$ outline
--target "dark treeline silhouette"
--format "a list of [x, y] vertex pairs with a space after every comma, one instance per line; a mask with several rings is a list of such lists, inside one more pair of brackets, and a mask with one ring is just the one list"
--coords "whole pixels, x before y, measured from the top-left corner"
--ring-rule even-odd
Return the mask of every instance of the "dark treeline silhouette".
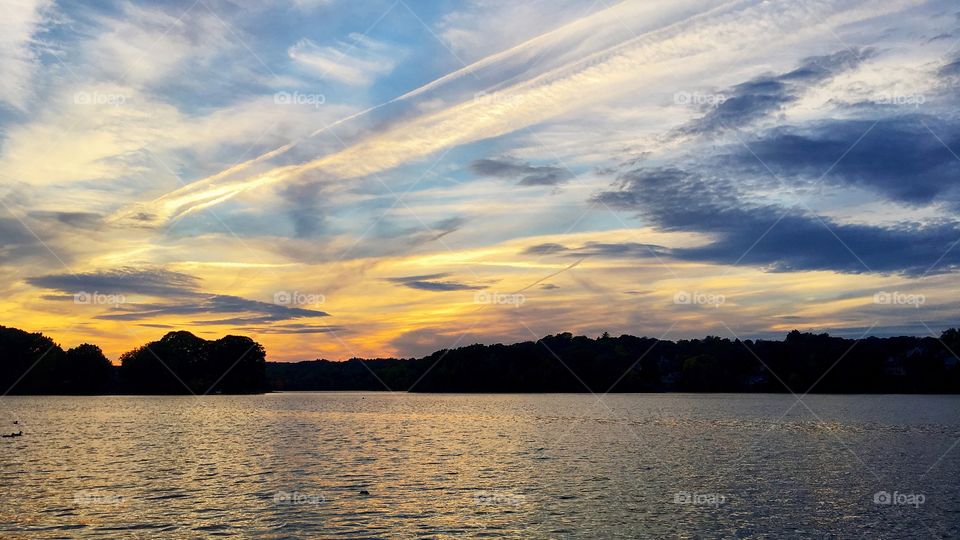
[[383, 390], [426, 392], [754, 392], [877, 393], [960, 393], [960, 362], [952, 351], [960, 351], [960, 332], [950, 329], [937, 338], [906, 337], [850, 339], [792, 331], [783, 341], [761, 340], [733, 341], [716, 337], [676, 342], [630, 336], [589, 338], [565, 333], [511, 345], [473, 345], [451, 350], [442, 350], [422, 358], [266, 363], [264, 347], [247, 337], [229, 336], [211, 342], [181, 330], [121, 355], [121, 365], [115, 368], [95, 345], [85, 344], [66, 351], [41, 334], [0, 326], [0, 386], [13, 394], [165, 394], [256, 393], [268, 391]]
[[0, 326], [0, 361], [2, 365], [0, 372], [0, 386], [4, 392], [15, 394], [95, 394], [107, 392], [115, 386], [114, 368], [97, 346], [86, 344], [65, 351], [49, 338], [39, 333], [30, 333], [17, 329]]
[[793, 331], [783, 341], [722, 339], [717, 337], [676, 342], [630, 336], [591, 338], [564, 333], [536, 341], [505, 345], [474, 345], [435, 353], [424, 358], [404, 360], [391, 359], [270, 363], [267, 368], [269, 387], [278, 390], [380, 390], [437, 392], [736, 392], [903, 393], [960, 393], [960, 363], [950, 350], [960, 351], [960, 332], [949, 329], [940, 339], [911, 337], [848, 339]]
[[164, 394], [259, 393], [267, 390], [265, 382], [265, 351], [261, 345], [247, 337], [227, 336], [215, 341], [205, 340], [185, 331], [171, 332], [161, 339], [121, 355], [121, 366], [114, 367], [97, 346], [86, 344], [65, 351], [51, 339], [41, 334], [0, 326], [0, 388], [11, 394]]
[[125, 353], [121, 356], [120, 379], [128, 393], [147, 394], [158, 394], [261, 393], [267, 390], [265, 382], [265, 351], [262, 345], [247, 337], [239, 336], [227, 336], [215, 341], [205, 340], [185, 331], [169, 332], [160, 340]]

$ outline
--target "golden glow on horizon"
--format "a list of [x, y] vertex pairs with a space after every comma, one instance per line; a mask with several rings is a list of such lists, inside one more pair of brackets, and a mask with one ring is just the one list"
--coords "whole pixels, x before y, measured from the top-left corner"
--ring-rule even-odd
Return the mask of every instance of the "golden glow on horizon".
[[[782, 332], [798, 327], [828, 328], [843, 326], [843, 313], [870, 305], [873, 292], [844, 297], [845, 290], [877, 291], [899, 279], [891, 277], [837, 274], [832, 272], [768, 273], [745, 267], [728, 267], [670, 261], [663, 266], [653, 259], [586, 258], [582, 264], [547, 281], [557, 289], [529, 288], [520, 307], [477, 304], [475, 295], [485, 292], [509, 295], [572, 263], [571, 257], [520, 255], [527, 247], [561, 240], [555, 235], [512, 240], [492, 247], [380, 259], [361, 271], [362, 263], [295, 264], [189, 261], [173, 265], [176, 270], [189, 271], [203, 281], [205, 293], [228, 294], [270, 303], [273, 292], [287, 289], [289, 283], [314, 283], [313, 291], [325, 295], [325, 303], [304, 308], [326, 311], [333, 316], [277, 322], [277, 327], [306, 322], [337, 327], [334, 334], [262, 334], [229, 324], [197, 325], [195, 321], [225, 318], [217, 315], [170, 315], [129, 322], [97, 319], [124, 307], [81, 305], [41, 299], [28, 287], [0, 302], [6, 324], [45, 333], [67, 347], [92, 340], [115, 361], [122, 352], [158, 338], [171, 329], [187, 329], [208, 338], [236, 332], [250, 335], [265, 345], [271, 360], [338, 359], [400, 355], [396, 343], [411, 331], [437, 336], [436, 350], [450, 346], [466, 333], [464, 345], [488, 331], [504, 332], [517, 341], [534, 338], [518, 321], [535, 331], [546, 313], [567, 331], [589, 331], [603, 327], [613, 332], [656, 335], [667, 329], [664, 321], [677, 321], [674, 335], [698, 336], [708, 331], [727, 336], [723, 325], [737, 327], [745, 321], [767, 320], [766, 324], [750, 330]], [[688, 234], [672, 240], [666, 234], [639, 229], [565, 235], [563, 243], [574, 248], [590, 242], [660, 241], [696, 243]], [[450, 274], [436, 281], [457, 282], [470, 289], [443, 291], [417, 290], [387, 279], [424, 274], [427, 268], [431, 274]], [[673, 300], [677, 291], [705, 291], [726, 297], [719, 307], [676, 306]], [[338, 283], [336, 290], [324, 292], [324, 277], [352, 275], [354, 280]], [[133, 305], [155, 301], [144, 295], [125, 299]], [[800, 318], [785, 322], [776, 319], [778, 313]], [[809, 300], [796, 305], [796, 297]], [[605, 303], [604, 296], [618, 301]]]

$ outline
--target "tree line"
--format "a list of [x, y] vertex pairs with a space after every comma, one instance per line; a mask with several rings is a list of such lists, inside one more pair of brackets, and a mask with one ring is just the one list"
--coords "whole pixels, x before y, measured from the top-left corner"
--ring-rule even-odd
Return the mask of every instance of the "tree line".
[[122, 354], [119, 366], [113, 366], [96, 345], [84, 344], [66, 351], [44, 335], [0, 326], [0, 389], [12, 394], [236, 394], [272, 391], [376, 390], [427, 392], [695, 392], [934, 393], [960, 393], [960, 362], [953, 351], [960, 351], [960, 330], [947, 330], [939, 337], [872, 337], [859, 340], [794, 331], [781, 340], [731, 340], [712, 336], [702, 339], [671, 341], [625, 335], [593, 338], [563, 333], [537, 340], [507, 345], [474, 345], [439, 351], [421, 358], [334, 361], [318, 360], [293, 363], [268, 363], [263, 346], [248, 337], [226, 336], [217, 340], [205, 340], [185, 331], [170, 332], [159, 340]]
[[10, 394], [54, 394], [77, 395], [110, 394], [161, 394], [260, 393], [266, 391], [265, 354], [263, 346], [248, 337], [228, 336], [213, 341], [205, 340], [185, 331], [170, 332], [160, 339], [125, 353], [120, 358], [120, 366], [114, 366], [96, 345], [84, 344], [65, 351], [50, 338], [41, 334], [0, 326], [0, 388]]
[[473, 345], [450, 350], [442, 350], [422, 358], [333, 361], [319, 360], [295, 363], [271, 363], [267, 365], [268, 385], [276, 390], [384, 390], [424, 392], [787, 392], [844, 393], [960, 393], [960, 361], [952, 352], [960, 350], [960, 331], [948, 330], [939, 338], [904, 337], [848, 339], [821, 334], [790, 332], [784, 340], [732, 340], [716, 337], [702, 339], [671, 341], [625, 335], [613, 337], [606, 334], [596, 339], [564, 333], [513, 345]]

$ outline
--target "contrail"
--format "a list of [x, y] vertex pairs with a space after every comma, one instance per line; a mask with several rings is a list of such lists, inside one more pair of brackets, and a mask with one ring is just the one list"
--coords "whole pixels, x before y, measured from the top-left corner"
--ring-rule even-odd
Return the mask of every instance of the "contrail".
[[[806, 4], [733, 0], [710, 10], [654, 29], [497, 91], [489, 102], [470, 99], [378, 131], [346, 148], [302, 164], [278, 166], [252, 176], [230, 181], [223, 180], [292, 149], [298, 142], [290, 143], [249, 161], [179, 189], [149, 203], [127, 210], [119, 217], [157, 223], [219, 204], [247, 191], [294, 179], [305, 173], [318, 170], [335, 179], [355, 178], [384, 171], [448, 148], [509, 133], [632, 89], [671, 71], [681, 61], [737, 51], [768, 42], [770, 29], [801, 28], [850, 22], [900, 8], [895, 1], [878, 6], [865, 0], [840, 1], [841, 7], [818, 2]], [[571, 31], [565, 27], [482, 60], [396, 98], [337, 121], [334, 126], [394, 103], [419, 95], [452, 80], [530, 48], [542, 40]], [[588, 25], [587, 19], [607, 20], [610, 8], [570, 25]], [[745, 20], [765, 31], [742, 33]], [[730, 35], [742, 35], [736, 43], [731, 43]], [[786, 35], [783, 47], [792, 39]], [[318, 135], [331, 126], [313, 132]]]
[[[237, 164], [214, 175], [198, 180], [147, 203], [123, 209], [111, 217], [111, 221], [141, 220], [141, 225], [155, 225], [160, 221], [177, 218], [222, 202], [234, 196], [237, 192], [227, 187], [220, 190], [213, 188], [219, 181], [247, 170], [253, 166], [284, 154], [299, 144], [332, 128], [393, 104], [411, 99], [497, 63], [521, 54], [525, 51], [581, 29], [589, 29], [598, 24], [610, 24], [612, 20], [622, 17], [627, 2], [623, 2], [544, 34], [501, 52], [493, 54], [397, 97], [355, 113], [316, 130], [307, 135], [247, 161]], [[167, 215], [157, 215], [157, 209], [168, 208]], [[182, 212], [177, 209], [188, 204], [194, 204]], [[279, 172], [296, 169], [281, 168]]]
[[514, 294], [522, 293], [539, 284], [562, 273], [566, 272], [576, 267], [582, 263], [587, 257], [583, 257], [574, 262], [566, 267], [555, 272], [538, 280], [523, 288], [513, 293]]

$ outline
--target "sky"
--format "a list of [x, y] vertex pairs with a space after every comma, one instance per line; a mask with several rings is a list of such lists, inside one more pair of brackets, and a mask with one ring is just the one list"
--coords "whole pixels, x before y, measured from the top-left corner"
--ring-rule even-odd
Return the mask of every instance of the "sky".
[[935, 335], [956, 325], [960, 258], [960, 9], [954, 1], [568, 0], [363, 1], [336, 0], [89, 2], [6, 0], [0, 14], [0, 324], [45, 333], [65, 346], [94, 342], [111, 358], [180, 328], [210, 339], [237, 333], [257, 339], [273, 361], [417, 356], [468, 344], [525, 341], [560, 332], [661, 337], [779, 338], [792, 329], [844, 335]]

